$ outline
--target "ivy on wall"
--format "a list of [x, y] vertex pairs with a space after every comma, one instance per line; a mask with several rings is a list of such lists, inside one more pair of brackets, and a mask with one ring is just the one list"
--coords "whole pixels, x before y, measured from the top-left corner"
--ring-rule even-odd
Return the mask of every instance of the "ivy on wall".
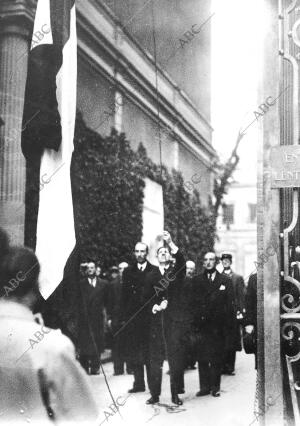
[[148, 157], [144, 147], [141, 143], [136, 153], [132, 150], [125, 134], [119, 134], [113, 129], [110, 136], [104, 138], [86, 126], [79, 112], [76, 119], [75, 146], [72, 165], [72, 183], [77, 239], [79, 243], [82, 261], [91, 259], [100, 261], [104, 269], [123, 260], [130, 261], [134, 244], [142, 238], [142, 221], [144, 180], [146, 176], [162, 185], [163, 191], [165, 215], [165, 227], [171, 234], [176, 242], [184, 252], [187, 258], [195, 260], [201, 259], [205, 251], [213, 249], [215, 238], [215, 220], [212, 206], [207, 209], [201, 205], [199, 194], [196, 190], [191, 194], [185, 189], [182, 174], [176, 171], [169, 172], [165, 166], [161, 168], [152, 162]]

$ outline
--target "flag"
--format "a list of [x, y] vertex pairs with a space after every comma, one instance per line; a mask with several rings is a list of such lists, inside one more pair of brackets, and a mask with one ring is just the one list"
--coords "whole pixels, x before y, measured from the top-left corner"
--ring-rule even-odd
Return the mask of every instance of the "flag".
[[40, 292], [44, 299], [48, 299], [63, 280], [65, 269], [76, 244], [70, 170], [72, 157], [76, 110], [77, 60], [77, 46], [75, 0], [38, 0], [36, 9], [31, 46], [28, 59], [28, 72], [25, 92], [23, 122], [22, 147], [23, 152], [29, 163], [38, 158], [39, 168], [39, 189], [38, 194], [35, 243], [35, 250], [41, 265], [40, 284]]

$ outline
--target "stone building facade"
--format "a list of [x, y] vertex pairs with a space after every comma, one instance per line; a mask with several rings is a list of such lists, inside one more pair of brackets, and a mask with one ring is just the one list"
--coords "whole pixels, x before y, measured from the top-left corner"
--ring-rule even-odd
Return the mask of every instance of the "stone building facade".
[[[197, 186], [203, 203], [207, 204], [213, 188], [213, 174], [212, 165], [216, 154], [211, 144], [212, 130], [210, 123], [210, 19], [210, 1], [184, 0], [152, 2], [105, 0], [79, 0], [77, 5], [78, 59], [78, 79], [77, 106], [88, 126], [105, 136], [109, 133], [112, 126], [125, 133], [134, 148], [142, 141], [152, 161], [161, 162], [170, 169], [174, 168], [182, 172], [186, 181], [190, 181], [195, 172], [202, 177]], [[0, 224], [10, 232], [14, 243], [23, 243], [24, 233], [26, 166], [21, 150], [22, 118], [28, 55], [36, 0], [2, 0], [0, 4], [0, 218]]]

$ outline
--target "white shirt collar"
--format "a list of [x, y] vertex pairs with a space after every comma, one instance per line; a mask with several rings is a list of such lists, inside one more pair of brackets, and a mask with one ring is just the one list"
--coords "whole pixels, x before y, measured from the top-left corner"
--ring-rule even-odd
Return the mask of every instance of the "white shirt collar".
[[141, 264], [139, 262], [138, 265], [138, 269], [142, 271], [144, 271], [147, 265], [147, 261], [145, 261], [145, 262]]
[[166, 266], [160, 265], [159, 264], [159, 268], [161, 275], [164, 275], [165, 271], [169, 268], [170, 265], [164, 265]]
[[[211, 273], [211, 280], [214, 281], [214, 280], [216, 276], [216, 271], [212, 272], [214, 273]], [[209, 271], [206, 273], [210, 273]]]
[[96, 277], [90, 278], [92, 277], [88, 277], [88, 280], [91, 286], [92, 285], [94, 287], [96, 287], [97, 279]]

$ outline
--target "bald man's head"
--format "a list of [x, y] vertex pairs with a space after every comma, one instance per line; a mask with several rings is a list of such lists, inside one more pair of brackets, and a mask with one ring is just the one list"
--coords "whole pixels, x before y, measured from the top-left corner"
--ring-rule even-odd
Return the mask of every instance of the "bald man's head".
[[195, 272], [195, 270], [196, 266], [194, 262], [190, 260], [189, 259], [186, 263], [186, 275], [187, 277], [192, 278], [194, 276]]
[[122, 276], [125, 269], [129, 266], [127, 262], [121, 262], [118, 266], [118, 268], [120, 276]]

